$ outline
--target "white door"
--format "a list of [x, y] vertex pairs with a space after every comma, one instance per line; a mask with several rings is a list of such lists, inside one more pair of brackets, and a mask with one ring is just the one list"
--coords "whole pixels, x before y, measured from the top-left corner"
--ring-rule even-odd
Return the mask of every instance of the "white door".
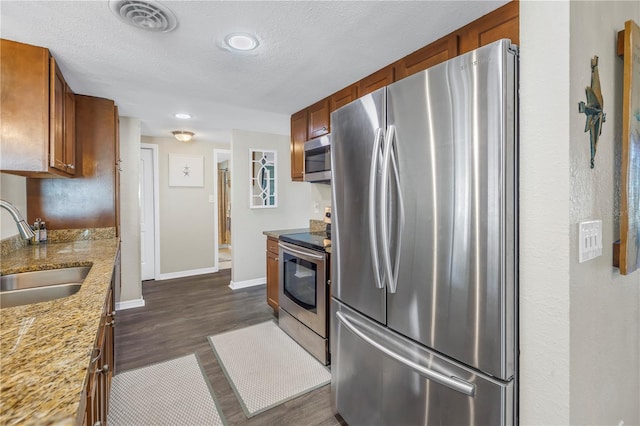
[[140, 193], [141, 247], [141, 280], [149, 280], [155, 278], [155, 251], [154, 230], [155, 226], [154, 221], [154, 180], [153, 155], [152, 149], [142, 147], [141, 151], [139, 189]]

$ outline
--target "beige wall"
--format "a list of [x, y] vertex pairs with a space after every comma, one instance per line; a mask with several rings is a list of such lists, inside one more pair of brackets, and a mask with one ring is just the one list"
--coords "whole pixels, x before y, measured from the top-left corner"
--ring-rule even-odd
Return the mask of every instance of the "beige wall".
[[120, 176], [120, 203], [121, 225], [121, 293], [118, 302], [123, 302], [142, 299], [141, 279], [140, 224], [139, 176], [140, 166], [140, 120], [126, 117], [120, 117], [120, 157], [122, 161]]
[[[232, 234], [233, 258], [232, 281], [238, 283], [254, 280], [264, 280], [266, 273], [266, 238], [261, 232], [268, 230], [306, 228], [313, 214], [310, 184], [302, 182], [292, 182], [290, 176], [290, 136], [234, 130], [232, 134]], [[253, 149], [277, 150], [277, 189], [278, 197], [277, 208], [249, 209], [249, 150]]]
[[[640, 419], [640, 271], [621, 277], [617, 268], [612, 268], [612, 245], [620, 236], [619, 229], [617, 191], [621, 182], [618, 171], [620, 164], [623, 61], [616, 56], [616, 35], [626, 20], [633, 19], [640, 24], [640, 2], [571, 2], [570, 91], [570, 165], [571, 203], [569, 209], [570, 263], [570, 344], [571, 350], [570, 389], [571, 425], [616, 425], [623, 421], [625, 425], [639, 425]], [[591, 72], [590, 61], [595, 54], [600, 58], [598, 64], [606, 118], [599, 141], [594, 170], [590, 168], [590, 150], [589, 133], [584, 133], [585, 115], [577, 113], [577, 102], [585, 100], [585, 86], [590, 84]], [[578, 263], [578, 222], [597, 218], [603, 222], [603, 256], [587, 262]]]
[[[213, 148], [228, 149], [229, 145], [196, 140], [186, 143], [179, 142], [174, 138], [163, 138], [143, 137], [141, 142], [159, 145], [159, 164], [160, 248], [160, 274], [182, 273], [186, 271], [210, 270], [214, 265], [214, 204], [209, 202], [209, 195], [214, 195], [213, 180], [213, 152]], [[200, 156], [204, 156], [204, 187], [169, 187], [169, 154], [178, 154]]]
[[[622, 278], [611, 264], [611, 244], [618, 236], [614, 194], [619, 181], [614, 172], [619, 151], [620, 121], [620, 63], [614, 53], [616, 33], [628, 18], [640, 19], [637, 2], [520, 2], [521, 57], [520, 62], [520, 173], [520, 419], [522, 425], [561, 424], [640, 424], [639, 399], [640, 272]], [[594, 54], [600, 56], [600, 74], [607, 118], [600, 141], [594, 170], [589, 169], [589, 135], [583, 132], [585, 117], [578, 113], [577, 103], [585, 98], [584, 87], [590, 84], [590, 59]], [[601, 219], [603, 223], [603, 256], [582, 264], [578, 263], [577, 223], [589, 219]]]
[[[4, 173], [0, 173], [0, 198], [13, 204], [19, 211], [24, 219], [27, 220], [26, 211], [26, 178]], [[4, 209], [0, 209], [0, 239], [4, 239], [18, 234], [18, 230], [9, 212]]]

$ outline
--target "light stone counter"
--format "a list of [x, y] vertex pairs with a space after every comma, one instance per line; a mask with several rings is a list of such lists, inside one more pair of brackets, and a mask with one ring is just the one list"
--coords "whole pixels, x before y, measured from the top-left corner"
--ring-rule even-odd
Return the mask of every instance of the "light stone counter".
[[0, 424], [40, 424], [66, 425], [81, 422], [84, 409], [84, 399], [82, 393], [108, 289], [110, 285], [118, 244], [117, 237], [98, 240], [66, 242], [24, 247], [2, 257], [0, 271], [2, 275], [28, 271], [92, 265], [90, 270], [78, 293], [61, 299], [0, 310]]

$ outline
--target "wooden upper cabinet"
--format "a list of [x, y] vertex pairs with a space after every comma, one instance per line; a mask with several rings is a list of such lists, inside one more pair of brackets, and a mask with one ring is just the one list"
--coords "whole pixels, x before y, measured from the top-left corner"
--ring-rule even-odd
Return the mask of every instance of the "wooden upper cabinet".
[[394, 65], [392, 64], [364, 78], [358, 82], [358, 96], [361, 97], [376, 90], [386, 86], [394, 82], [395, 80], [395, 72]]
[[65, 171], [71, 175], [76, 175], [76, 141], [75, 118], [75, 95], [68, 85], [65, 85], [64, 110], [64, 162], [66, 165]]
[[65, 91], [65, 84], [64, 79], [54, 59], [50, 58], [51, 71], [50, 75], [51, 79], [50, 86], [50, 143], [49, 166], [64, 172], [66, 168], [64, 149], [65, 142], [64, 137], [64, 127], [65, 121], [64, 113]]
[[458, 36], [453, 34], [437, 41], [414, 52], [398, 61], [396, 68], [396, 81], [424, 70], [454, 57], [458, 55]]
[[512, 1], [460, 29], [457, 33], [460, 34], [459, 53], [462, 54], [501, 39], [511, 39], [512, 43], [519, 44], [519, 1]]
[[357, 84], [353, 84], [333, 94], [330, 98], [329, 111], [330, 113], [351, 102], [357, 98]]
[[27, 216], [29, 223], [39, 217], [46, 221], [48, 228], [54, 230], [63, 229], [98, 228], [116, 227], [116, 188], [115, 105], [112, 100], [80, 95], [75, 95], [76, 122], [75, 128], [77, 139], [78, 177], [73, 179], [26, 179], [27, 203]]
[[315, 138], [329, 133], [330, 129], [329, 117], [330, 113], [329, 106], [329, 98], [326, 98], [308, 107], [308, 139]]
[[304, 144], [308, 139], [307, 135], [308, 125], [308, 110], [305, 109], [296, 113], [291, 116], [291, 177], [293, 181], [303, 181], [304, 165]]
[[70, 176], [65, 155], [67, 142], [73, 151], [75, 142], [71, 136], [65, 141], [65, 93], [67, 85], [55, 62], [50, 56], [48, 49], [7, 40], [0, 39], [0, 79], [1, 83], [0, 96], [1, 109], [0, 132], [0, 142], [2, 146], [2, 155], [0, 159], [0, 171], [32, 177], [43, 177]]

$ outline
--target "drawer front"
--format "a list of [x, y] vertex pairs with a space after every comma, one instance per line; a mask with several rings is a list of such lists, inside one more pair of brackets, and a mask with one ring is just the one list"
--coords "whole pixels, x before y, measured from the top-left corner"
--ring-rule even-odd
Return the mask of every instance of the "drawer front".
[[271, 252], [275, 254], [278, 254], [278, 239], [268, 238], [267, 243], [267, 251]]

